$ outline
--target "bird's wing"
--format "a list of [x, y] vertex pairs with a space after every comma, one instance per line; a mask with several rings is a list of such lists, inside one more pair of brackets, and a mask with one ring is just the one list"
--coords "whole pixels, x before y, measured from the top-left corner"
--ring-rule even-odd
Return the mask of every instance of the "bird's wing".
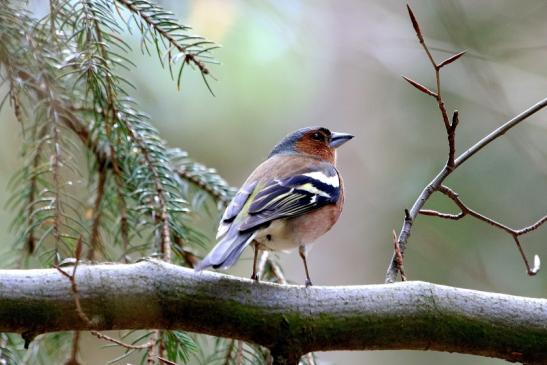
[[256, 186], [257, 181], [255, 181], [242, 186], [236, 194], [226, 209], [221, 219], [220, 224], [218, 228], [217, 235], [217, 239], [224, 235], [228, 230], [234, 220], [241, 211], [245, 205], [250, 196], [253, 192]]
[[253, 197], [248, 210], [248, 215], [239, 226], [239, 231], [243, 232], [260, 226], [279, 218], [295, 217], [328, 204], [337, 203], [340, 193], [340, 182], [337, 170], [334, 166], [330, 165], [320, 170], [305, 172], [292, 176], [273, 180], [263, 186]]

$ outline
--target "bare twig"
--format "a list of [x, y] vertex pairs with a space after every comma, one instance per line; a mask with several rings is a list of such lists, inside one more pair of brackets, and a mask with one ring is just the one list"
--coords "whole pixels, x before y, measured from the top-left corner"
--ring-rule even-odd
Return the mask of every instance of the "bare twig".
[[235, 360], [236, 365], [243, 365], [243, 341], [238, 340], [237, 343], [236, 361]]
[[499, 127], [477, 142], [458, 157], [455, 161], [455, 168], [458, 167], [471, 157], [493, 141], [502, 136], [511, 129], [517, 125], [542, 109], [547, 106], [547, 97], [538, 102]]
[[101, 205], [104, 197], [107, 174], [106, 170], [104, 165], [100, 164], [98, 166], [98, 173], [97, 190], [95, 199], [95, 203], [93, 208], [92, 221], [92, 225], [90, 237], [90, 246], [87, 257], [88, 260], [93, 261], [95, 258], [95, 252], [101, 248], [100, 234], [101, 218]]
[[278, 284], [286, 285], [287, 281], [285, 277], [281, 268], [274, 260], [270, 259], [268, 251], [264, 251], [260, 259], [258, 267], [259, 267], [259, 272], [263, 272], [268, 265], [270, 272], [273, 276]]
[[[419, 41], [427, 55], [428, 58], [435, 72], [436, 86], [436, 91], [434, 92], [430, 90], [426, 87], [408, 78], [403, 76], [406, 80], [421, 91], [434, 97], [436, 100], [443, 119], [449, 142], [449, 156], [447, 164], [451, 169], [454, 165], [454, 159], [455, 151], [454, 136], [457, 124], [457, 122], [450, 124], [444, 101], [442, 97], [441, 91], [440, 72], [441, 68], [455, 61], [465, 54], [465, 51], [460, 52], [452, 56], [437, 64], [433, 57], [429, 48], [425, 42], [418, 23], [409, 5], [407, 5], [407, 9]], [[457, 112], [454, 113], [456, 120], [457, 118]]]
[[198, 256], [192, 250], [188, 248], [184, 239], [178, 235], [174, 235], [173, 241], [176, 247], [175, 250], [180, 253], [184, 261], [188, 267], [193, 268], [200, 260]]
[[433, 210], [420, 210], [420, 214], [454, 220], [458, 220], [468, 215], [502, 230], [511, 235], [514, 240], [526, 266], [528, 275], [533, 276], [539, 271], [540, 265], [539, 256], [535, 255], [534, 263], [534, 267], [530, 267], [529, 263], [520, 243], [519, 237], [540, 227], [543, 223], [547, 222], [547, 215], [541, 218], [533, 224], [520, 229], [513, 229], [486, 216], [471, 209], [464, 204], [457, 193], [445, 185], [441, 185], [437, 190], [452, 200], [461, 210], [459, 214], [449, 214], [440, 212]]
[[150, 348], [153, 344], [153, 341], [149, 341], [143, 344], [138, 345], [128, 344], [124, 342], [109, 336], [97, 331], [91, 331], [91, 334], [98, 338], [115, 344], [130, 350], [146, 350]]
[[[424, 49], [435, 71], [436, 81], [437, 87], [436, 92], [432, 92], [438, 104], [447, 133], [449, 148], [449, 155], [445, 166], [422, 191], [416, 200], [405, 218], [397, 240], [399, 246], [401, 257], [403, 257], [411, 231], [413, 223], [427, 201], [434, 191], [438, 190], [444, 181], [456, 168], [460, 166], [468, 159], [493, 141], [500, 137], [512, 128], [547, 106], [547, 98], [543, 99], [534, 105], [519, 114], [496, 129], [486, 136], [456, 158], [455, 157], [455, 134], [459, 121], [459, 116], [457, 111], [454, 112], [451, 124], [449, 121], [440, 90], [440, 69], [460, 58], [463, 54], [463, 51], [452, 56], [438, 64], [434, 60], [425, 42], [416, 18], [408, 5], [407, 7], [411, 21], [420, 43]], [[393, 253], [386, 275], [385, 282], [390, 283], [396, 281], [399, 270], [398, 271], [397, 253]], [[460, 219], [455, 215], [443, 213], [443, 218], [454, 219]], [[418, 86], [412, 83], [415, 87], [419, 88]], [[519, 242], [516, 246], [520, 247]]]
[[393, 230], [393, 243], [397, 264], [397, 268], [401, 276], [401, 281], [406, 281], [407, 279], [404, 270], [404, 260], [402, 255], [395, 230]]
[[38, 176], [37, 172], [41, 159], [42, 150], [45, 142], [45, 139], [42, 138], [46, 131], [46, 129], [42, 128], [39, 133], [38, 139], [40, 140], [34, 152], [35, 154], [32, 161], [31, 169], [30, 184], [29, 188], [27, 209], [28, 225], [29, 229], [28, 231], [26, 240], [28, 252], [30, 254], [34, 253], [35, 248], [36, 244], [36, 239], [34, 229], [34, 216], [33, 212], [35, 207], [34, 203], [38, 192]]
[[70, 274], [63, 269], [59, 265], [55, 265], [56, 270], [70, 280], [71, 290], [74, 298], [75, 304], [75, 308], [78, 315], [81, 320], [91, 326], [93, 325], [91, 320], [85, 313], [82, 308], [80, 301], [80, 295], [76, 280], [76, 271], [78, 267], [80, 260], [82, 248], [82, 241], [83, 239], [81, 235], [77, 242], [75, 252], [75, 262], [73, 266], [72, 273]]
[[161, 363], [169, 365], [178, 365], [178, 364], [163, 357], [159, 356], [157, 358]]
[[232, 353], [235, 347], [236, 341], [235, 339], [231, 339], [226, 351], [226, 353], [223, 364], [226, 365], [230, 365], [232, 358]]
[[64, 365], [80, 365], [80, 363], [77, 359], [77, 357], [79, 350], [80, 334], [82, 333], [79, 331], [74, 331], [73, 335], [72, 342], [70, 357], [65, 361]]
[[[98, 338], [115, 344], [130, 350], [146, 350], [148, 359], [152, 359], [152, 365], [154, 362], [153, 350], [157, 342], [156, 338], [140, 345], [135, 345], [129, 344], [111, 337], [94, 329], [95, 325], [83, 310], [80, 300], [80, 294], [76, 279], [76, 273], [80, 260], [82, 249], [82, 238], [80, 235], [75, 252], [75, 262], [71, 273], [69, 273], [57, 265], [55, 267], [59, 273], [69, 279], [71, 286], [71, 291], [74, 299], [75, 309], [79, 317], [86, 325], [90, 330], [91, 334]], [[72, 355], [69, 361], [72, 359], [77, 362], [68, 362], [65, 364], [78, 364], [76, 357], [78, 349], [79, 331], [76, 331], [73, 341]], [[162, 354], [158, 353], [156, 357], [158, 357]]]
[[146, 354], [147, 360], [147, 364], [150, 365], [154, 365], [155, 363], [155, 359], [162, 356], [161, 351], [162, 347], [161, 332], [159, 329], [155, 329], [152, 335], [152, 339], [149, 343], [150, 345], [147, 349], [147, 356]]
[[450, 125], [447, 135], [449, 147], [449, 154], [447, 163], [447, 167], [453, 169], [455, 164], [455, 152], [456, 154], [455, 139], [456, 129], [459, 123], [459, 111], [455, 110], [452, 117], [452, 122]]

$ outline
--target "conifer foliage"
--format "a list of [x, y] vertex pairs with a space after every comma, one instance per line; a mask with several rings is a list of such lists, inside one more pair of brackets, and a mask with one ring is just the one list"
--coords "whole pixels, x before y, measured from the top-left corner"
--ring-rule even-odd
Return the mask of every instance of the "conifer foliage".
[[[219, 213], [235, 191], [215, 171], [192, 160], [185, 151], [168, 148], [153, 125], [152, 118], [143, 113], [132, 96], [136, 88], [121, 75], [137, 69], [130, 58], [131, 47], [125, 39], [129, 33], [139, 35], [141, 52], [158, 58], [180, 90], [185, 69], [200, 73], [211, 94], [212, 66], [217, 63], [211, 53], [218, 45], [193, 33], [191, 28], [182, 24], [169, 12], [148, 0], [50, 0], [48, 16], [38, 19], [26, 9], [27, 3], [19, 1], [5, 1], [0, 8], [0, 77], [6, 94], [0, 96], [0, 108], [10, 108], [20, 125], [22, 140], [22, 166], [14, 175], [10, 184], [12, 193], [8, 206], [17, 213], [12, 226], [16, 238], [9, 262], [3, 267], [24, 268], [61, 266], [68, 260], [134, 262], [145, 257], [155, 256], [180, 265], [191, 266], [213, 242], [197, 229], [192, 217], [201, 214]], [[218, 339], [177, 331], [150, 330], [121, 332], [114, 342], [105, 335], [94, 333], [109, 346], [117, 346], [122, 354], [111, 363], [122, 363], [130, 355], [139, 354], [144, 364], [186, 363], [189, 359], [208, 364], [268, 363], [268, 353], [256, 346], [229, 339]], [[37, 336], [25, 351], [21, 337], [10, 334], [0, 334], [0, 364], [79, 364], [78, 348], [81, 344], [79, 333], [56, 333]], [[263, 277], [274, 280], [269, 260]]]

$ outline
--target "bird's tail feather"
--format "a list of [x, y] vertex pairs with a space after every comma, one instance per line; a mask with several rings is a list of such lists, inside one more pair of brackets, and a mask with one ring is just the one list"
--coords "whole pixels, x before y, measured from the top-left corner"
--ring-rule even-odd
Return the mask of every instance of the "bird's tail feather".
[[232, 226], [226, 234], [217, 244], [205, 258], [195, 266], [195, 271], [200, 271], [209, 267], [218, 268], [228, 268], [234, 264], [247, 246], [251, 243], [256, 233], [252, 231], [248, 232], [240, 232], [236, 227]]

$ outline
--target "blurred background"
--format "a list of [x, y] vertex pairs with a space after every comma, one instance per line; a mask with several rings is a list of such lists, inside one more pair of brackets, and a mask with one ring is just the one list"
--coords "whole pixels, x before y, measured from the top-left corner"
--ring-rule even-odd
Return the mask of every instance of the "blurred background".
[[[137, 87], [136, 97], [170, 145], [187, 150], [194, 159], [216, 169], [233, 185], [238, 187], [284, 135], [302, 126], [318, 125], [353, 134], [357, 137], [338, 151], [338, 166], [346, 181], [346, 207], [338, 224], [315, 244], [308, 261], [315, 285], [381, 284], [392, 252], [391, 231], [400, 229], [404, 208], [409, 208], [425, 185], [442, 168], [447, 156], [446, 134], [435, 101], [401, 80], [403, 74], [433, 88], [434, 74], [410, 24], [404, 1], [285, 1], [189, 0], [161, 2], [198, 33], [224, 46], [215, 53], [223, 65], [211, 68], [218, 81], [211, 84], [215, 96], [210, 95], [199, 74], [186, 71], [181, 92], [155, 57], [140, 54], [137, 36], [126, 35], [134, 46], [133, 60], [139, 68], [128, 76]], [[467, 48], [466, 56], [442, 70], [442, 88], [449, 112], [455, 109], [461, 111], [456, 150], [461, 151], [519, 112], [547, 96], [547, 3], [543, 1], [423, 1], [410, 2], [428, 43], [438, 61]], [[421, 216], [415, 223], [404, 262], [408, 278], [461, 287], [543, 298], [547, 292], [547, 269], [530, 278], [510, 236], [473, 219], [451, 222]], [[531, 118], [464, 164], [447, 181], [469, 206], [514, 228], [528, 225], [547, 213], [547, 110]], [[444, 353], [408, 351], [320, 352], [320, 363], [353, 364], [435, 363], [454, 364], [502, 364], [499, 360]], [[0, 183], [3, 187], [18, 166], [19, 141], [14, 137], [19, 126], [8, 110], [1, 112]], [[536, 253], [547, 262], [547, 226], [521, 238], [529, 260]], [[304, 271], [297, 253], [279, 256], [288, 277], [298, 283], [304, 283]], [[12, 238], [7, 230], [13, 212], [0, 211], [0, 252], [9, 249]], [[250, 249], [232, 272], [239, 275], [250, 276]], [[453, 204], [437, 195], [427, 207], [455, 212]], [[211, 233], [216, 229], [216, 218], [207, 218]], [[35, 0], [36, 12], [42, 11], [47, 4]], [[1, 188], [0, 201], [6, 201], [10, 193]]]

